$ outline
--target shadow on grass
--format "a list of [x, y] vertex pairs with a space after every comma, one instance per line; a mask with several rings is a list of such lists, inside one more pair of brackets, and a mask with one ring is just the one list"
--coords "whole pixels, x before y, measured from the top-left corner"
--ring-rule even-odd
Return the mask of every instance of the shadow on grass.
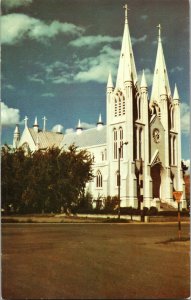
[[160, 242], [156, 242], [156, 244], [166, 244], [174, 242], [183, 242], [190, 241], [190, 237], [181, 237], [180, 239], [178, 238], [174, 238], [164, 241]]

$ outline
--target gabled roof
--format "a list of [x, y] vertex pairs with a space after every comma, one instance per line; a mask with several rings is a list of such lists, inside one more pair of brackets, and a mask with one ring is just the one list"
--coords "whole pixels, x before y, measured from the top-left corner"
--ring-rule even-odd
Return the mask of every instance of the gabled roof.
[[79, 147], [86, 147], [95, 146], [99, 145], [106, 144], [106, 125], [99, 130], [98, 131], [97, 127], [86, 130], [84, 130], [79, 134], [78, 134], [75, 132], [66, 134], [64, 137], [60, 146], [61, 147], [65, 148], [73, 144], [74, 144]]
[[48, 131], [43, 131], [35, 132], [33, 128], [28, 128], [31, 135], [35, 144], [36, 144], [37, 140], [38, 140], [39, 149], [43, 149], [50, 148], [54, 146], [55, 147], [59, 147], [61, 142], [63, 139], [64, 135], [61, 133], [52, 132]]

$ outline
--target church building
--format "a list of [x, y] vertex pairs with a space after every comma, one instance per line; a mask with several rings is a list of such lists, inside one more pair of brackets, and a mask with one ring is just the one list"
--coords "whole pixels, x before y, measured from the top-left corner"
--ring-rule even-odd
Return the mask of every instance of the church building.
[[159, 208], [162, 201], [173, 207], [178, 207], [173, 197], [173, 191], [183, 191], [181, 202], [181, 208], [186, 208], [185, 187], [181, 165], [181, 139], [180, 116], [180, 100], [176, 84], [172, 97], [163, 50], [160, 24], [158, 28], [158, 45], [151, 93], [149, 97], [147, 82], [143, 71], [141, 80], [139, 83], [134, 57], [128, 23], [127, 6], [125, 4], [125, 23], [116, 82], [114, 85], [109, 73], [106, 89], [106, 125], [104, 125], [100, 115], [96, 127], [84, 131], [79, 120], [76, 132], [66, 134], [49, 132], [45, 130], [39, 130], [36, 118], [33, 128], [29, 128], [25, 117], [25, 128], [21, 137], [17, 126], [15, 130], [13, 143], [14, 147], [27, 147], [33, 151], [53, 146], [66, 148], [73, 143], [81, 149], [86, 149], [91, 153], [93, 160], [93, 171], [95, 176], [93, 180], [87, 184], [87, 189], [93, 196], [95, 200], [102, 199], [108, 196], [117, 196], [119, 191], [118, 187], [120, 184], [120, 193], [121, 207], [127, 207], [140, 208], [153, 206]]

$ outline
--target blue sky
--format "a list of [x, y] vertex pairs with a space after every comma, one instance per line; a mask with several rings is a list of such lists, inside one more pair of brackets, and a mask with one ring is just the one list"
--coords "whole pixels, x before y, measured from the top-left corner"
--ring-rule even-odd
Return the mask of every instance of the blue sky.
[[[23, 120], [26, 114], [29, 118], [28, 125], [32, 126], [36, 115], [41, 129], [43, 124], [42, 117], [47, 116], [47, 129], [52, 130], [57, 123], [63, 125], [63, 132], [68, 132], [75, 128], [79, 118], [85, 128], [89, 128], [96, 124], [100, 112], [105, 123], [106, 115], [106, 83], [110, 69], [115, 83], [124, 24], [124, 14], [123, 5], [127, 2], [112, 0], [2, 0], [2, 11], [3, 15], [1, 20], [2, 32], [2, 101], [1, 105], [2, 135], [1, 139], [3, 143], [11, 144], [15, 124], [20, 123], [21, 132], [23, 128]], [[172, 93], [176, 82], [181, 100], [182, 144], [182, 158], [186, 159], [190, 158], [188, 142], [189, 134], [189, 1], [180, 0], [128, 0], [127, 4], [129, 8], [128, 16], [136, 67], [139, 75], [144, 68], [150, 92], [157, 50], [157, 26], [160, 22], [162, 28], [163, 47]]]

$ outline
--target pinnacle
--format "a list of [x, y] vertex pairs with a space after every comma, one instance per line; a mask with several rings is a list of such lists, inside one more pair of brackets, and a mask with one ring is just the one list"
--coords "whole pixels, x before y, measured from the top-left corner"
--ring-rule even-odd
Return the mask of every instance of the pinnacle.
[[179, 96], [176, 84], [175, 85], [175, 86], [173, 98], [175, 100], [179, 100], [180, 99]]
[[145, 74], [144, 69], [142, 75], [141, 83], [140, 87], [143, 88], [143, 87], [147, 88], [146, 77], [145, 79]]

